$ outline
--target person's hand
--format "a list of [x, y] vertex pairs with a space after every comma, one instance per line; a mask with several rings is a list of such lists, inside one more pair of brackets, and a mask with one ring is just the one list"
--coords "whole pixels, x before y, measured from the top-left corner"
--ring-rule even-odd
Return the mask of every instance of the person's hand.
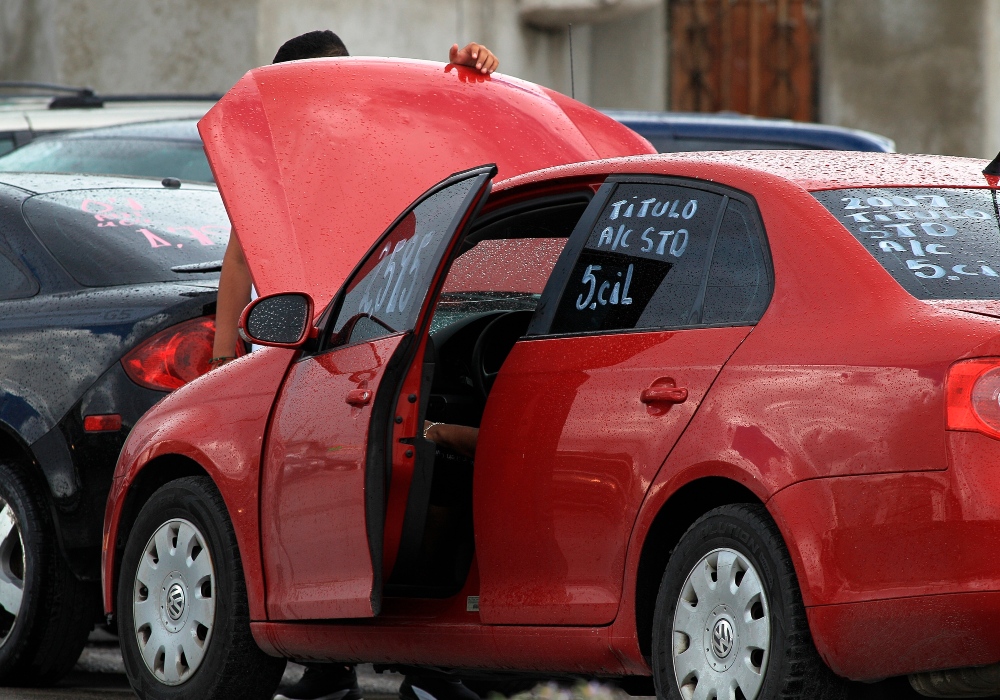
[[449, 53], [449, 59], [451, 63], [474, 68], [484, 75], [488, 75], [495, 71], [499, 65], [499, 60], [489, 49], [482, 45], [475, 43], [471, 43], [460, 49], [457, 43], [452, 46]]

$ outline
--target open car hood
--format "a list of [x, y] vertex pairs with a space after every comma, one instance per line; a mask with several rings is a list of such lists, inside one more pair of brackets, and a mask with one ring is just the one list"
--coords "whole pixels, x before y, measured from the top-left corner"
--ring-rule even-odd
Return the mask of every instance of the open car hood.
[[251, 70], [201, 120], [199, 128], [213, 173], [246, 256], [256, 287], [261, 294], [290, 290], [309, 292], [321, 310], [364, 254], [393, 221], [418, 196], [451, 173], [494, 162], [502, 179], [557, 165], [618, 156], [656, 153], [645, 139], [614, 120], [574, 100], [530, 83], [503, 76], [484, 77], [470, 70], [432, 62], [365, 58], [330, 58], [285, 63]]

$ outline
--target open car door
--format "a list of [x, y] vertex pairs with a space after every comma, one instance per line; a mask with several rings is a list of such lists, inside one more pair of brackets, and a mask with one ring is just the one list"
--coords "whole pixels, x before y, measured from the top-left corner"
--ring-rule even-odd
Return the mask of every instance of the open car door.
[[382, 571], [392, 566], [382, 556], [388, 480], [395, 490], [408, 495], [417, 461], [433, 457], [433, 446], [423, 439], [420, 421], [423, 408], [418, 402], [423, 347], [415, 339], [426, 338], [428, 308], [442, 283], [442, 269], [464, 227], [484, 199], [496, 168], [487, 166], [450, 177], [432, 189], [400, 216], [352, 275], [324, 319], [323, 340], [318, 351], [294, 363], [279, 394], [265, 448], [261, 511], [262, 543], [269, 618], [277, 620], [365, 617], [379, 613]]

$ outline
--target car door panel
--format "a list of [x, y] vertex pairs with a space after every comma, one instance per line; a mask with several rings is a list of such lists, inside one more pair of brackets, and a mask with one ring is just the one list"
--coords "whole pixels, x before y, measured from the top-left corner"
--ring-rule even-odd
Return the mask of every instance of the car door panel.
[[614, 621], [621, 598], [625, 555], [636, 514], [652, 481], [727, 361], [748, 335], [771, 297], [768, 259], [751, 202], [742, 195], [702, 182], [610, 177], [589, 206], [563, 250], [529, 327], [528, 338], [517, 342], [502, 367], [486, 405], [477, 452], [474, 503], [477, 552], [481, 578], [479, 607], [483, 621], [494, 624], [603, 625]]
[[[750, 331], [746, 326], [530, 340], [517, 342], [497, 378], [484, 415], [476, 461], [475, 520], [480, 578], [480, 614], [484, 622], [495, 624], [607, 624], [614, 620], [620, 599], [627, 542], [642, 498], [677, 438], [681, 435], [720, 369]], [[670, 385], [688, 392], [683, 402], [641, 401], [644, 389]]]
[[[428, 448], [419, 437], [420, 417], [399, 410], [399, 401], [422, 407], [410, 389], [405, 400], [397, 396], [411, 364], [422, 362], [422, 344], [407, 342], [415, 336], [426, 337], [427, 309], [441, 283], [442, 268], [455, 246], [457, 237], [485, 197], [496, 168], [492, 164], [454, 175], [430, 190], [402, 214], [354, 272], [327, 315], [323, 334], [329, 347], [294, 364], [279, 395], [266, 447], [262, 491], [262, 545], [270, 618], [291, 620], [372, 617], [381, 611], [384, 530], [387, 504], [404, 504], [414, 495], [407, 479], [398, 478], [395, 491], [391, 482], [393, 469], [400, 473], [423, 475], [427, 471]], [[389, 553], [394, 558], [398, 553], [394, 542]]]
[[[282, 465], [282, 469], [268, 468], [264, 471], [262, 511], [263, 548], [273, 556], [265, 557], [265, 574], [269, 583], [268, 612], [272, 619], [302, 619], [366, 617], [373, 615], [371, 593], [375, 577], [366, 535], [366, 450], [374, 392], [403, 336], [397, 335], [354, 345], [303, 360], [292, 367], [275, 410], [265, 460], [267, 466]], [[323, 531], [322, 554], [317, 553], [316, 531]]]

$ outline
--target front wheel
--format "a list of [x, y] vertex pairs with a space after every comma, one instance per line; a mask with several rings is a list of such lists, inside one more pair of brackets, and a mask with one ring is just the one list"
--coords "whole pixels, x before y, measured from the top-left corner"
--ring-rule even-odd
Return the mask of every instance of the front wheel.
[[839, 700], [847, 695], [847, 684], [824, 665], [812, 642], [792, 563], [779, 532], [762, 505], [743, 504], [721, 507], [707, 513], [689, 528], [671, 555], [658, 592], [653, 625], [653, 671], [658, 697], [674, 700]]
[[265, 655], [252, 639], [245, 586], [237, 543], [223, 500], [208, 477], [187, 477], [171, 482], [159, 489], [142, 508], [127, 541], [119, 580], [117, 604], [123, 658], [130, 683], [141, 698], [159, 699], [176, 698], [270, 698], [281, 678], [286, 661]]

